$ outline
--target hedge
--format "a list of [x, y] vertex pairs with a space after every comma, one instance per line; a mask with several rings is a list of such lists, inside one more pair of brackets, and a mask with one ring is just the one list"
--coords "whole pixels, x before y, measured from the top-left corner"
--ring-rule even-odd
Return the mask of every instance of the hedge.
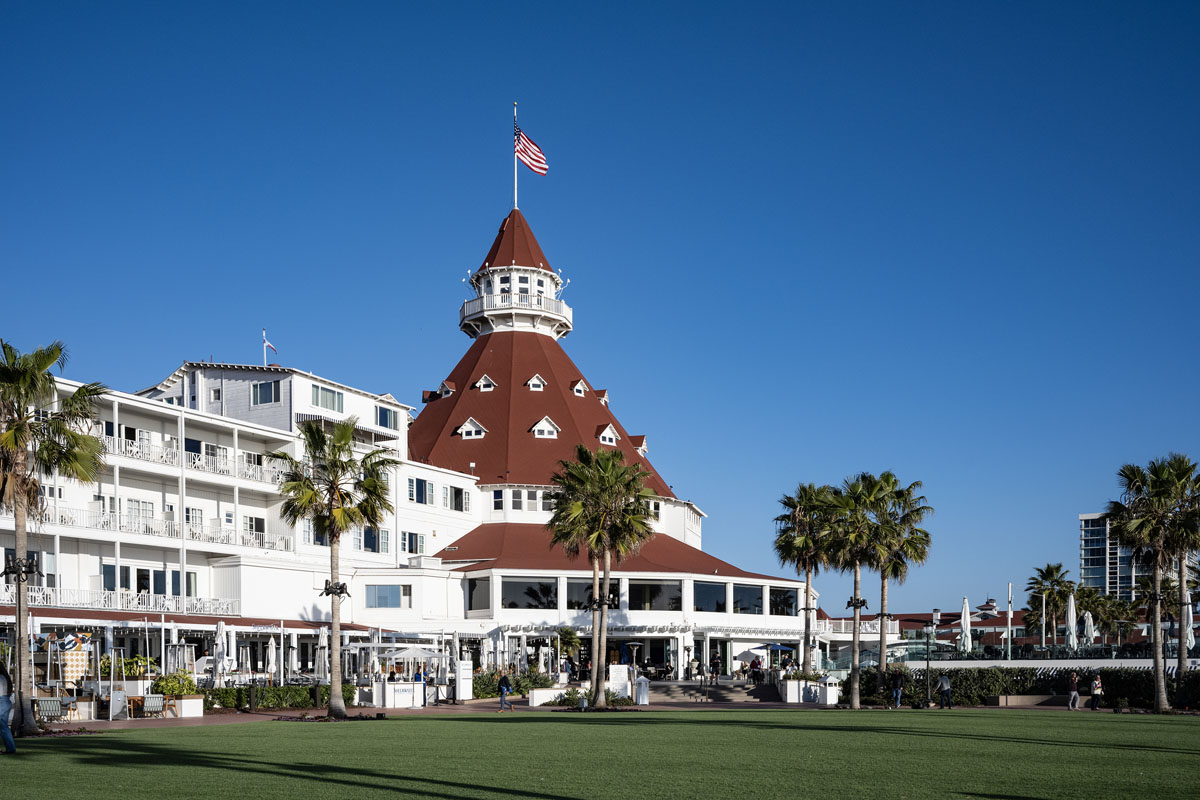
[[[554, 679], [551, 675], [533, 670], [529, 670], [510, 676], [514, 694], [527, 695], [530, 689], [539, 688], [551, 688], [554, 684]], [[499, 697], [499, 671], [492, 670], [477, 674], [473, 677], [472, 690], [474, 698], [490, 698]]]
[[[952, 687], [951, 694], [954, 703], [964, 705], [984, 705], [988, 696], [1007, 695], [1059, 695], [1067, 693], [1067, 681], [1072, 670], [1078, 673], [1078, 684], [1084, 697], [1089, 693], [1092, 678], [1098, 671], [1104, 687], [1103, 705], [1107, 707], [1126, 706], [1142, 708], [1154, 708], [1154, 672], [1148, 669], [1118, 668], [1060, 668], [1002, 667], [949, 669], [932, 668], [933, 698], [937, 700], [936, 681], [943, 672], [949, 675]], [[1178, 689], [1173, 678], [1168, 676], [1168, 694], [1176, 708], [1197, 708], [1200, 704], [1200, 671], [1188, 671]], [[911, 670], [901, 665], [889, 665], [887, 682], [894, 671], [899, 670], [909, 675], [902, 697], [904, 705], [924, 701], [926, 690], [925, 672], [924, 668]], [[890, 682], [880, 690], [877, 684], [878, 671], [865, 668], [861, 674], [860, 695], [864, 703], [885, 704], [891, 701]], [[847, 681], [842, 691], [849, 691]]]
[[[263, 709], [306, 708], [313, 708], [313, 698], [311, 686], [283, 686], [281, 687], [254, 687], [256, 706]], [[232, 709], [241, 709], [250, 707], [250, 686], [213, 688], [204, 690], [204, 706], [207, 711], [217, 706]], [[346, 706], [352, 705], [356, 695], [356, 687], [352, 684], [343, 684], [342, 692]], [[330, 686], [321, 686], [321, 706], [328, 705], [330, 696]]]

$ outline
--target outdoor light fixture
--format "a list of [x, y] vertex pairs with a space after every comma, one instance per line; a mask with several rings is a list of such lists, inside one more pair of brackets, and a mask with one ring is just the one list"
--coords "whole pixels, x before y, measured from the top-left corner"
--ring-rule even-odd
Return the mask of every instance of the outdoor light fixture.
[[349, 598], [350, 594], [346, 583], [342, 582], [334, 582], [327, 579], [323, 590], [320, 596], [345, 596]]
[[[6, 555], [4, 570], [1, 574], [6, 578], [12, 578], [19, 584], [28, 582], [30, 578], [44, 576], [39, 568], [37, 554], [30, 554], [29, 558], [23, 559], [17, 558], [15, 553]], [[26, 714], [23, 698], [25, 693], [23, 668], [25, 659], [15, 659], [15, 671], [16, 705], [19, 714]], [[24, 617], [22, 594], [18, 586], [15, 595], [15, 614], [18, 621]]]

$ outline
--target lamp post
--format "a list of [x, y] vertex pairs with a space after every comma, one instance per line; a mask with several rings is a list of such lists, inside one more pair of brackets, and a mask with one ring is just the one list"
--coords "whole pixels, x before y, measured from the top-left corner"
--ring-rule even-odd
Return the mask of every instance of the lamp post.
[[[17, 583], [14, 632], [20, 628], [20, 621], [24, 612], [22, 600], [23, 593], [20, 588], [20, 583], [27, 583], [31, 577], [44, 575], [39, 568], [37, 554], [24, 560], [13, 555], [6, 556], [5, 567], [1, 574], [5, 577], [14, 579]], [[25, 715], [31, 711], [25, 706], [24, 659], [16, 659], [16, 706], [18, 710], [17, 718], [20, 722], [18, 729], [26, 727]], [[33, 675], [31, 670], [29, 678], [32, 684]], [[22, 652], [19, 647], [16, 652]], [[31, 692], [30, 697], [34, 696]]]

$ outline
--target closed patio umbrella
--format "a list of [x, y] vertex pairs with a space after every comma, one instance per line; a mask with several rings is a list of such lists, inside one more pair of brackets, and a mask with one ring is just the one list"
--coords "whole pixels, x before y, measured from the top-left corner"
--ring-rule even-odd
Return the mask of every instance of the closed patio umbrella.
[[322, 627], [319, 632], [318, 638], [315, 669], [316, 676], [319, 681], [327, 681], [329, 678], [329, 638], [328, 629]]
[[1072, 593], [1068, 598], [1065, 618], [1067, 643], [1068, 648], [1073, 651], [1078, 649], [1079, 646], [1077, 624], [1077, 615], [1074, 595]]
[[214, 643], [212, 664], [214, 684], [217, 686], [223, 686], [223, 677], [225, 670], [226, 646], [226, 627], [223, 620], [218, 620], [216, 627], [215, 641]]
[[1182, 619], [1182, 625], [1184, 629], [1181, 639], [1186, 650], [1191, 650], [1195, 645], [1195, 636], [1193, 628], [1193, 612], [1191, 602], [1184, 607]]
[[267, 675], [274, 675], [277, 669], [277, 649], [274, 637], [269, 637], [267, 646], [266, 671]]
[[966, 653], [971, 652], [973, 645], [971, 631], [971, 611], [969, 606], [967, 597], [963, 597], [963, 601], [960, 622], [962, 631], [958, 641], [958, 647], [961, 652]]
[[1089, 646], [1094, 642], [1096, 635], [1094, 620], [1090, 611], [1085, 611], [1083, 616], [1084, 634], [1084, 643]]

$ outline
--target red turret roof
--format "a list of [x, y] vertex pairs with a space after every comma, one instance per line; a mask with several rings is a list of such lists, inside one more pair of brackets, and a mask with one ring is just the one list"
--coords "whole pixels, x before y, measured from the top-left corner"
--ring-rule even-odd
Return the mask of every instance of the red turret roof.
[[[597, 434], [611, 424], [620, 436], [615, 447], [624, 453], [626, 463], [637, 464], [650, 473], [645, 485], [660, 496], [674, 497], [672, 491], [644, 456], [638, 454], [631, 438], [609, 409], [593, 392], [578, 397], [570, 387], [583, 376], [554, 338], [536, 332], [500, 332], [479, 336], [448, 377], [446, 382], [464, 388], [447, 396], [431, 396], [409, 430], [410, 456], [416, 460], [478, 476], [482, 484], [502, 483], [548, 485], [561, 460], [574, 460], [577, 442], [593, 450], [601, 444]], [[547, 416], [560, 428], [557, 438], [536, 438], [530, 428]], [[472, 417], [488, 431], [483, 437], [463, 439], [457, 429]], [[542, 391], [532, 391], [526, 382], [537, 373], [548, 382]], [[474, 386], [485, 373], [495, 382], [495, 388], [485, 392]]]
[[492, 267], [513, 265], [538, 268], [553, 272], [550, 265], [527, 222], [518, 209], [513, 209], [502, 223], [499, 231], [483, 263], [480, 267], [481, 271]]

